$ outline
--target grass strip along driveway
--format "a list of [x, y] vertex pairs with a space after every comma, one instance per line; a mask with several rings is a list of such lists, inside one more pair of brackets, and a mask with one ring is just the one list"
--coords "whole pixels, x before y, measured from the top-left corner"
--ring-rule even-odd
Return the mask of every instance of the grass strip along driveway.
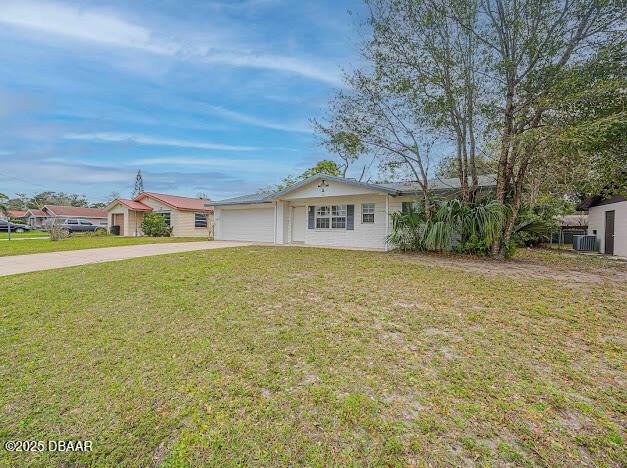
[[525, 275], [490, 274], [488, 261], [482, 272], [440, 266], [435, 259], [373, 252], [256, 246], [168, 255], [0, 278], [0, 439], [92, 440], [93, 453], [0, 453], [0, 463], [165, 465], [242, 463], [259, 465], [310, 464], [460, 464], [625, 465], [625, 285], [614, 277], [625, 272], [606, 271], [595, 281], [568, 282]]
[[0, 256], [22, 255], [34, 253], [89, 249], [95, 248], [147, 244], [175, 242], [183, 242], [206, 241], [206, 238], [158, 237], [128, 237], [106, 236], [100, 237], [95, 236], [91, 237], [72, 237], [57, 241], [52, 241], [49, 239], [39, 239], [32, 242], [26, 241], [4, 241], [0, 242]]
[[[41, 237], [42, 238], [49, 237], [49, 233], [44, 231], [27, 231], [19, 233], [20, 232], [11, 231], [11, 239], [24, 238], [37, 238]], [[8, 239], [8, 232], [4, 231], [0, 233], [0, 239]]]

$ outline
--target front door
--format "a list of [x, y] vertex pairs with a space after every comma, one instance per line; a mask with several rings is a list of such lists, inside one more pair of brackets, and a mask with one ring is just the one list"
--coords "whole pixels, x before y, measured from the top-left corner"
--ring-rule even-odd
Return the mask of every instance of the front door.
[[306, 209], [304, 205], [299, 207], [294, 207], [292, 215], [292, 242], [304, 242], [305, 240]]
[[614, 254], [614, 241], [615, 219], [615, 211], [605, 211], [605, 254], [612, 255]]

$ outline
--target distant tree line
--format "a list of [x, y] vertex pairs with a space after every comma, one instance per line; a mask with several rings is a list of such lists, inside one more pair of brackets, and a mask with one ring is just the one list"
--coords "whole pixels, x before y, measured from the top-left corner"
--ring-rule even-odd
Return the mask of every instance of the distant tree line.
[[[83, 195], [63, 192], [45, 191], [30, 196], [25, 193], [16, 193], [15, 197], [5, 200], [4, 204], [8, 210], [17, 210], [40, 209], [46, 205], [57, 205], [81, 207], [104, 208], [108, 202], [91, 202]], [[112, 196], [116, 195], [114, 192]]]

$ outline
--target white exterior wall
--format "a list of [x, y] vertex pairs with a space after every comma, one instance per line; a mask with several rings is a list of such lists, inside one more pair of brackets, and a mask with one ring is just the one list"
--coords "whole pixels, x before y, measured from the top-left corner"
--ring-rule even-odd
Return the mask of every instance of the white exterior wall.
[[[217, 240], [242, 240], [266, 242], [274, 242], [276, 221], [274, 204], [260, 204], [258, 205], [240, 205], [215, 207], [214, 216], [214, 238]], [[228, 222], [228, 226], [224, 225]]]
[[614, 255], [627, 257], [627, 201], [624, 201], [605, 205], [596, 206], [589, 209], [588, 220], [588, 235], [594, 235], [595, 230], [600, 252], [605, 252], [605, 213], [608, 211], [615, 211], [614, 246]]
[[[277, 201], [271, 204], [219, 206], [215, 207], [215, 228], [214, 235], [217, 240], [231, 240], [233, 235], [224, 235], [224, 213], [239, 210], [266, 209], [271, 210], [274, 221], [274, 242], [278, 244], [292, 244], [293, 207], [305, 206], [304, 230], [305, 234], [304, 244], [315, 246], [346, 247], [377, 249], [387, 249], [386, 238], [391, 229], [390, 212], [401, 210], [403, 201], [413, 201], [416, 197], [393, 197], [375, 190], [329, 181], [323, 192], [322, 187], [318, 187], [320, 180], [316, 181], [285, 194]], [[354, 205], [354, 229], [308, 229], [308, 206], [320, 206], [323, 205]], [[361, 210], [364, 203], [375, 203], [375, 223], [363, 223]], [[231, 218], [234, 227], [242, 226], [248, 236], [255, 236], [254, 226], [247, 224], [245, 218], [250, 211], [241, 211], [242, 219]], [[263, 240], [261, 231], [254, 240]]]
[[[292, 201], [290, 205], [298, 206], [345, 205], [354, 205], [354, 230], [340, 229], [308, 229], [308, 208], [306, 208], [305, 219], [305, 245], [382, 249], [386, 248], [385, 240], [387, 233], [386, 195], [369, 195], [334, 197], [314, 198]], [[361, 208], [361, 203], [375, 203], [375, 223], [362, 223]], [[290, 233], [288, 237], [291, 242], [291, 218], [289, 229]]]

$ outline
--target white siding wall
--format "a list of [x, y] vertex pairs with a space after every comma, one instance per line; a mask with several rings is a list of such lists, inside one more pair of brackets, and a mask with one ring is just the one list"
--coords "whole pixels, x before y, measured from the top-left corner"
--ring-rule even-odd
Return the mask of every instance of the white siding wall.
[[[315, 198], [299, 200], [293, 205], [318, 206], [322, 205], [351, 204], [355, 205], [354, 220], [354, 230], [338, 229], [309, 229], [305, 227], [305, 245], [385, 249], [386, 227], [386, 195], [368, 195], [336, 197]], [[361, 203], [375, 203], [375, 223], [362, 223], [361, 208]], [[306, 214], [305, 223], [308, 219]]]
[[380, 194], [381, 192], [351, 185], [344, 183], [340, 183], [329, 180], [325, 182], [329, 185], [324, 187], [324, 192], [322, 191], [322, 187], [317, 186], [321, 184], [321, 180], [316, 180], [304, 186], [294, 190], [280, 197], [283, 200], [287, 200], [302, 199], [318, 197], [327, 197], [350, 196], [360, 195], [367, 193]]
[[[277, 203], [277, 211], [275, 216], [274, 205], [267, 204], [259, 205], [240, 205], [216, 207], [214, 215], [215, 225], [214, 235], [217, 240], [251, 240], [272, 242], [275, 238], [273, 232], [271, 238], [269, 229], [260, 225], [257, 219], [258, 213], [253, 210], [264, 210], [268, 212], [267, 216], [272, 217], [277, 243], [291, 243], [292, 206], [305, 206], [305, 245], [386, 249], [385, 239], [392, 226], [386, 211], [386, 198], [389, 205], [389, 212], [401, 210], [402, 201], [413, 201], [414, 197], [402, 197], [396, 198], [377, 192], [367, 194], [336, 196], [330, 195], [327, 188], [322, 196], [317, 188], [306, 187], [292, 200], [282, 200]], [[338, 229], [308, 229], [307, 206], [334, 205], [354, 205], [354, 230]], [[361, 208], [362, 203], [375, 203], [375, 223], [362, 223]], [[308, 198], [299, 198], [310, 190], [319, 196]], [[354, 187], [347, 187], [351, 192]]]
[[595, 229], [600, 252], [605, 252], [605, 211], [615, 211], [615, 220], [614, 255], [627, 257], [627, 201], [623, 201], [615, 203], [593, 207], [589, 209], [588, 226], [588, 235], [594, 235]]

